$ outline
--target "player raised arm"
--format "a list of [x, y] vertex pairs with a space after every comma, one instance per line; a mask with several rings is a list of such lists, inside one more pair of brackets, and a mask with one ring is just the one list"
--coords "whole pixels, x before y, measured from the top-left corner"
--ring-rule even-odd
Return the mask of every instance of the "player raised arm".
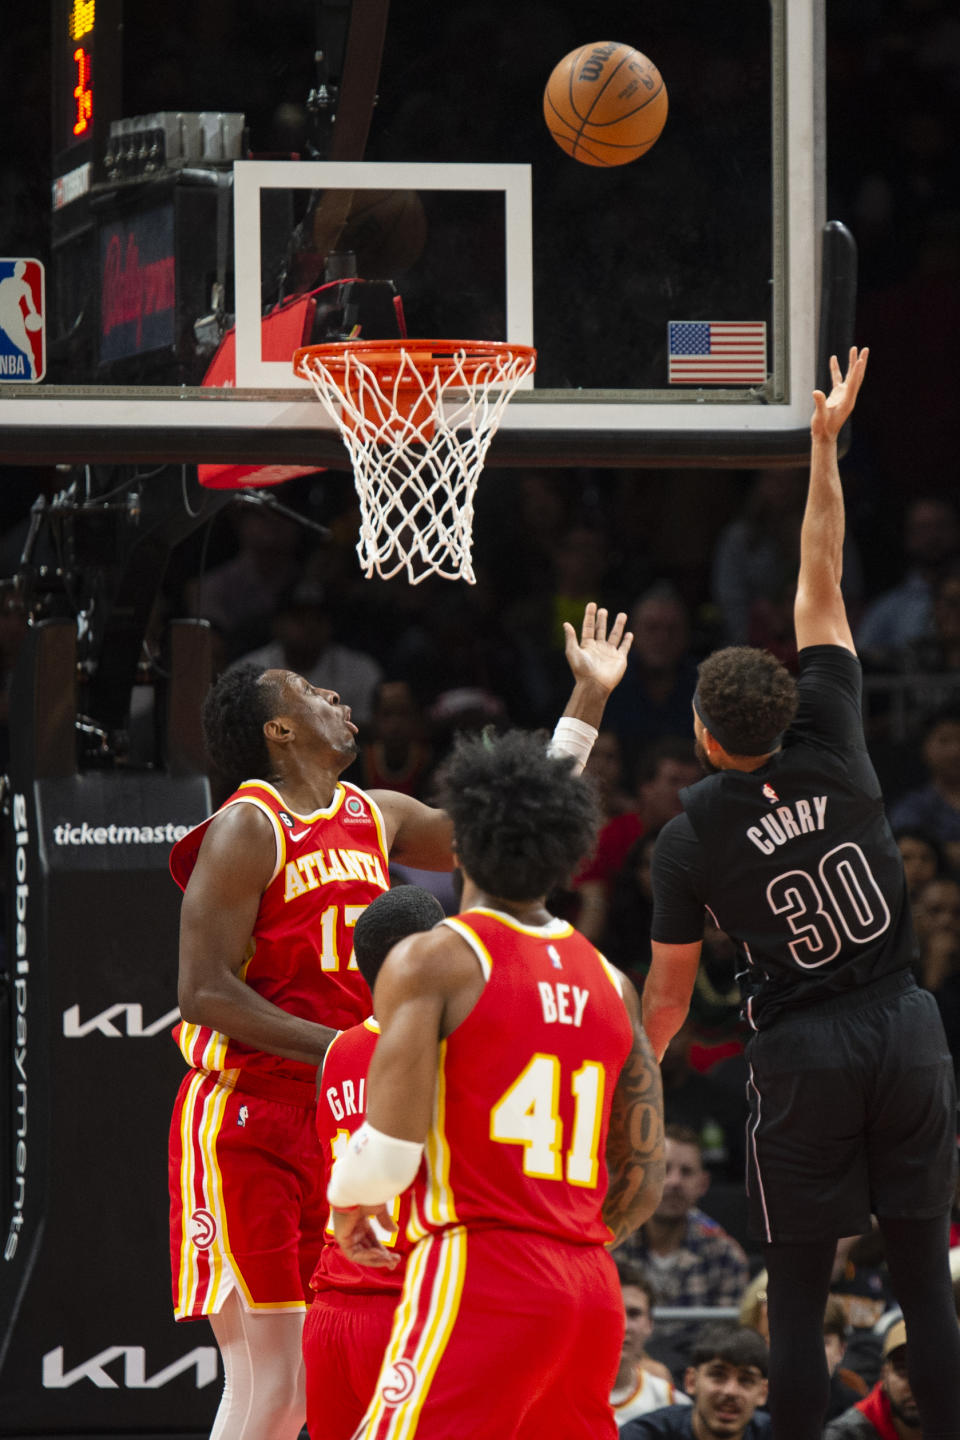
[[[588, 757], [601, 722], [608, 697], [623, 677], [633, 636], [626, 630], [627, 616], [621, 611], [608, 629], [608, 611], [592, 602], [586, 606], [579, 638], [570, 622], [564, 622], [566, 657], [574, 679], [573, 690], [551, 741], [552, 749], [574, 756], [581, 771]], [[452, 830], [445, 812], [394, 791], [371, 791], [371, 797], [382, 811], [387, 827], [387, 846], [392, 860], [427, 870], [450, 870], [453, 863], [451, 853]]]
[[625, 976], [621, 976], [624, 1000], [633, 1028], [633, 1045], [617, 1080], [610, 1118], [606, 1148], [608, 1187], [602, 1210], [603, 1219], [613, 1233], [615, 1243], [621, 1242], [648, 1219], [660, 1201], [665, 1178], [663, 1098], [660, 1072], [650, 1043], [640, 1022], [639, 1003], [634, 988]]
[[855, 651], [840, 586], [845, 525], [844, 501], [838, 463], [838, 435], [854, 407], [867, 364], [869, 350], [851, 347], [846, 375], [842, 374], [836, 355], [830, 361], [832, 387], [829, 396], [818, 390], [814, 391], [814, 412], [811, 422], [811, 459], [809, 487], [801, 533], [799, 578], [795, 606], [795, 629], [798, 649], [821, 644], [833, 644]]

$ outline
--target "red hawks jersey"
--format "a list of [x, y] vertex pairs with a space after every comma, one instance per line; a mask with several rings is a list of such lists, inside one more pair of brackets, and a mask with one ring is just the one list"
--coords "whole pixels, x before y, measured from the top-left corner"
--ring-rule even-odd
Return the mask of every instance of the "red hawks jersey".
[[[361, 1125], [365, 1117], [367, 1074], [380, 1029], [373, 1017], [337, 1036], [328, 1049], [323, 1064], [316, 1118], [317, 1130], [323, 1153], [325, 1191], [329, 1182], [334, 1160], [343, 1154], [350, 1137]], [[410, 1216], [411, 1194], [409, 1190], [392, 1202], [391, 1215], [398, 1228], [391, 1234], [373, 1222], [384, 1245], [402, 1257], [399, 1265], [392, 1270], [357, 1265], [344, 1255], [334, 1238], [332, 1224], [328, 1221], [325, 1233], [325, 1244], [310, 1283], [313, 1289], [377, 1293], [387, 1291], [399, 1293], [403, 1286], [406, 1255], [411, 1247], [406, 1232]]]
[[[216, 814], [235, 804], [253, 804], [271, 820], [276, 841], [276, 860], [272, 876], [262, 896], [249, 947], [238, 974], [239, 978], [282, 1010], [338, 1030], [360, 1022], [370, 1012], [371, 996], [353, 957], [352, 928], [367, 905], [389, 886], [383, 819], [378, 808], [365, 793], [346, 782], [338, 782], [330, 806], [304, 816], [288, 810], [279, 792], [264, 780], [245, 781]], [[208, 1027], [182, 1022], [173, 1033], [188, 1064], [209, 1073], [221, 1073], [229, 1084], [230, 1072], [242, 1067], [314, 1083], [316, 1067], [260, 1052]], [[177, 842], [171, 851], [170, 866], [175, 881], [185, 890], [212, 815]]]
[[556, 919], [541, 928], [528, 927], [503, 914], [479, 907], [444, 921], [471, 946], [487, 984], [470, 1015], [441, 1043], [434, 1113], [415, 1190], [411, 1239], [458, 1224], [528, 1229], [579, 1244], [608, 1243], [612, 1234], [600, 1216], [607, 1183], [605, 1148], [614, 1088], [634, 1038], [617, 973], [586, 939], [565, 922]]

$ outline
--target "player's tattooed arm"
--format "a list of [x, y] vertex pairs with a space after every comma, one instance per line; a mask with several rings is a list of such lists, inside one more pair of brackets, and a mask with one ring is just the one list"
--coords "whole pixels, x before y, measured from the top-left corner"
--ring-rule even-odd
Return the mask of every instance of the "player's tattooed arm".
[[642, 1027], [636, 993], [624, 976], [624, 997], [633, 1027], [633, 1044], [619, 1076], [614, 1093], [606, 1149], [608, 1188], [602, 1211], [604, 1221], [613, 1233], [614, 1243], [619, 1244], [648, 1219], [659, 1203], [665, 1180], [663, 1101], [660, 1071], [651, 1045]]

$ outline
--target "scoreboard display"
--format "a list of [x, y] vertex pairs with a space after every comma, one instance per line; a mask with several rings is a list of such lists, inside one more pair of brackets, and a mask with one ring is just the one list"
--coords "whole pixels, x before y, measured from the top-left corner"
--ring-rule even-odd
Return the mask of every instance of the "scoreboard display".
[[119, 115], [120, 90], [121, 0], [52, 0], [53, 79], [52, 116], [55, 179], [69, 175], [83, 165], [94, 163], [96, 154], [102, 154], [101, 139], [107, 134], [110, 121]]

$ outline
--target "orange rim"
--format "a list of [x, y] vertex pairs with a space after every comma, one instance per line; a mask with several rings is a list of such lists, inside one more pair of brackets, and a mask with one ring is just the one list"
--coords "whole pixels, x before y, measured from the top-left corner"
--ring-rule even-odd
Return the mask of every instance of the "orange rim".
[[399, 339], [332, 342], [301, 347], [293, 355], [293, 371], [304, 379], [309, 377], [303, 366], [309, 359], [315, 358], [334, 374], [344, 374], [349, 359], [353, 358], [363, 362], [380, 378], [391, 378], [402, 355], [418, 371], [431, 371], [443, 379], [458, 370], [468, 377], [485, 364], [509, 355], [526, 360], [535, 368], [536, 352], [535, 347], [508, 342], [445, 340], [403, 340]]

